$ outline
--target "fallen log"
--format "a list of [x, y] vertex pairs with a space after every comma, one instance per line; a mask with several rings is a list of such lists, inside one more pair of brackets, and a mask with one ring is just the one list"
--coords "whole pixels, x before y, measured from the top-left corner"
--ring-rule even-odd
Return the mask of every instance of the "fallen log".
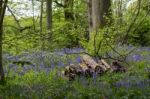
[[[90, 57], [91, 56], [85, 55], [83, 55], [82, 58], [84, 63], [90, 68], [94, 69], [94, 71], [96, 67], [99, 66], [104, 70], [102, 71], [106, 71], [107, 70], [106, 66], [107, 67], [106, 65], [105, 67], [106, 61], [104, 65], [103, 63], [99, 61], [99, 64], [94, 61], [95, 60]], [[107, 63], [107, 65], [108, 65], [108, 64]]]
[[80, 76], [91, 77], [95, 74], [97, 75], [101, 75], [105, 73], [107, 70], [111, 70], [113, 72], [125, 72], [126, 70], [126, 68], [125, 68], [118, 63], [117, 61], [113, 61], [111, 65], [110, 65], [103, 59], [99, 60], [98, 63], [93, 59], [89, 56], [87, 55], [83, 55], [82, 58], [82, 62], [78, 64], [72, 64], [68, 66], [66, 66], [64, 72], [63, 72], [66, 78], [67, 76], [69, 79], [70, 80], [74, 80], [76, 76]]
[[114, 72], [126, 72], [127, 70], [124, 66], [120, 65], [120, 63], [116, 61], [113, 61], [111, 65], [111, 71]]
[[66, 66], [65, 69], [64, 75], [65, 73], [65, 75], [69, 75], [70, 73], [74, 74], [78, 74], [78, 75], [82, 74], [82, 69], [79, 65], [71, 64], [70, 66]]
[[109, 69], [112, 67], [103, 59], [100, 60], [108, 70]]
[[98, 66], [97, 65], [94, 72], [99, 75], [101, 75], [105, 72], [102, 67]]
[[87, 77], [89, 76], [92, 76], [93, 72], [92, 69], [88, 68], [88, 67], [85, 63], [81, 63], [80, 65], [81, 69], [82, 67], [83, 75]]

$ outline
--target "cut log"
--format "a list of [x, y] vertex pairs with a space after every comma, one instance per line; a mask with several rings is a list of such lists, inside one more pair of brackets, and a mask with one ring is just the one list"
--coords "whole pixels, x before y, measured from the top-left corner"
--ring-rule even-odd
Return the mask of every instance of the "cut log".
[[112, 67], [103, 59], [101, 59], [101, 61], [107, 69], [110, 69]]
[[113, 61], [111, 65], [111, 71], [114, 72], [126, 72], [127, 70], [125, 67], [120, 65], [119, 62], [115, 61]]
[[94, 72], [99, 75], [102, 75], [104, 72], [103, 68], [99, 67], [101, 66], [96, 66], [96, 67]]
[[65, 67], [65, 73], [63, 74], [67, 75], [71, 73], [79, 75], [83, 74], [82, 73], [82, 67], [81, 69], [80, 65], [71, 64], [70, 66]]
[[125, 72], [126, 70], [126, 68], [120, 65], [119, 62], [115, 61], [114, 60], [110, 66], [104, 59], [99, 60], [98, 63], [93, 59], [89, 56], [87, 55], [83, 55], [82, 58], [82, 62], [78, 64], [72, 64], [68, 66], [66, 66], [64, 72], [62, 72], [65, 76], [67, 78], [71, 81], [75, 79], [76, 76], [80, 76], [91, 77], [95, 74], [98, 75], [96, 74], [100, 75], [104, 74], [106, 71], [111, 69], [112, 72]]
[[69, 73], [69, 81], [71, 81], [75, 80], [75, 76], [77, 76], [73, 73]]
[[90, 68], [94, 69], [94, 71], [96, 67], [99, 66], [105, 71], [107, 70], [106, 66], [102, 65], [99, 64], [94, 61], [91, 57], [87, 55], [83, 55], [82, 58], [83, 58], [83, 62]]
[[102, 60], [98, 60], [98, 65], [105, 71], [110, 70], [100, 61]]
[[84, 77], [85, 76], [91, 76], [92, 74], [91, 69], [90, 71], [90, 67], [89, 69], [88, 67], [85, 63], [81, 63], [80, 66], [82, 69]]
[[98, 65], [90, 56], [86, 55], [83, 55], [82, 59], [83, 57], [83, 61], [88, 67], [89, 68], [96, 69], [94, 68]]

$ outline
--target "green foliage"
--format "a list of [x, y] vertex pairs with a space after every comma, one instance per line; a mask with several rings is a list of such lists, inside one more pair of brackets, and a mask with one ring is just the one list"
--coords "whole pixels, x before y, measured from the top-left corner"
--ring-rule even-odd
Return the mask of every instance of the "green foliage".
[[[142, 81], [148, 78], [145, 76], [143, 79], [143, 76], [147, 74], [145, 72], [146, 63], [142, 62], [137, 62], [135, 63], [131, 63], [133, 67], [128, 67], [129, 69], [127, 73], [111, 73], [113, 74], [108, 73], [105, 75], [100, 77], [94, 78], [88, 78], [82, 77], [78, 78], [74, 81], [69, 81], [63, 77], [58, 76], [59, 69], [55, 69], [51, 72], [48, 74], [43, 73], [45, 72], [36, 73], [32, 71], [29, 72], [23, 76], [17, 76], [12, 78], [12, 77], [7, 78], [7, 82], [6, 85], [0, 85], [0, 96], [4, 99], [11, 99], [9, 98], [16, 99], [20, 98], [23, 99], [31, 98], [34, 99], [39, 99], [43, 98], [45, 99], [49, 98], [56, 99], [64, 98], [79, 99], [93, 99], [106, 98], [106, 97], [110, 99], [124, 99], [128, 98], [135, 99], [140, 99], [144, 98], [145, 99], [149, 98], [150, 85], [143, 85], [143, 87], [138, 86], [138, 81]], [[124, 83], [131, 82], [128, 84], [136, 84], [133, 86], [126, 86], [126, 83], [121, 86], [114, 86], [116, 85], [114, 84], [119, 82]]]
[[130, 39], [130, 43], [134, 44], [135, 45], [145, 46], [149, 46], [150, 44], [150, 35], [149, 37], [150, 33], [150, 20], [149, 19], [150, 17], [147, 18], [146, 17], [140, 25], [139, 24], [135, 24], [135, 28], [132, 33], [132, 35], [131, 33], [129, 37]]
[[89, 42], [86, 42], [86, 40], [82, 40], [81, 43], [88, 51], [89, 53], [93, 55], [97, 55], [104, 56], [105, 54], [106, 53], [110, 51], [112, 46], [112, 48], [113, 48], [115, 44], [115, 40], [114, 39], [115, 35], [116, 35], [114, 31], [113, 32], [114, 28], [113, 27], [109, 27], [109, 28], [100, 29], [97, 31], [95, 31], [91, 33]]
[[[122, 23], [119, 23], [117, 15], [113, 15], [112, 19], [113, 23], [109, 26], [102, 29], [98, 29], [92, 33], [90, 33], [90, 39], [88, 42], [86, 36], [88, 29], [87, 6], [88, 5], [81, 0], [75, 0], [74, 5], [73, 11], [74, 15], [74, 20], [68, 20], [70, 21], [64, 19], [64, 13], [63, 9], [58, 7], [54, 3], [53, 16], [53, 29], [52, 34], [50, 40], [46, 30], [46, 26], [45, 11], [43, 17], [43, 31], [40, 32], [39, 20], [38, 16], [34, 25], [32, 17], [19, 19], [22, 28], [19, 28], [12, 16], [6, 16], [4, 22], [4, 33], [3, 48], [3, 52], [7, 53], [16, 54], [18, 55], [22, 52], [29, 50], [36, 52], [38, 50], [48, 50], [48, 53], [43, 51], [44, 55], [40, 54], [42, 56], [42, 60], [37, 54], [29, 56], [31, 58], [30, 61], [36, 65], [34, 66], [40, 66], [42, 62], [49, 68], [53, 61], [55, 66], [60, 61], [67, 65], [67, 59], [75, 59], [76, 55], [72, 56], [66, 55], [63, 58], [50, 52], [51, 51], [57, 48], [64, 48], [66, 47], [71, 48], [81, 46], [85, 48], [88, 52], [94, 56], [99, 55], [103, 57], [114, 48], [123, 40], [128, 31], [127, 31], [130, 27], [138, 9], [136, 7], [136, 1], [132, 7], [126, 8], [127, 1], [123, 0], [124, 7], [123, 10]], [[42, 72], [42, 69], [36, 72], [32, 70], [28, 70], [26, 74], [21, 76], [16, 74], [15, 72], [19, 73], [22, 72], [21, 66], [19, 64], [24, 64], [27, 59], [26, 57], [22, 57], [21, 62], [18, 63], [14, 62], [14, 64], [18, 64], [18, 70], [16, 71], [9, 71], [6, 78], [6, 82], [2, 85], [0, 85], [0, 98], [9, 99], [73, 99], [132, 99], [149, 99], [150, 93], [150, 85], [138, 85], [139, 81], [143, 81], [148, 79], [149, 72], [145, 72], [145, 68], [149, 68], [148, 63], [143, 60], [142, 62], [133, 62], [129, 63], [129, 66], [124, 65], [128, 68], [128, 72], [124, 73], [112, 73], [108, 72], [104, 75], [100, 77], [94, 77], [90, 78], [80, 77], [73, 81], [69, 81], [65, 78], [58, 75], [63, 68], [56, 68], [52, 69], [50, 73]], [[150, 45], [150, 18], [148, 6], [148, 0], [143, 0], [139, 15], [131, 28], [129, 32], [128, 38], [128, 42], [135, 45], [148, 46]], [[123, 51], [119, 46], [117, 51], [120, 51], [122, 55], [125, 55], [129, 49]], [[6, 60], [4, 60], [4, 65], [8, 67], [10, 63]], [[30, 28], [21, 31], [21, 29], [30, 25]], [[149, 52], [144, 52], [143, 50], [142, 55], [149, 55]], [[131, 86], [127, 86], [129, 81], [131, 84]], [[115, 85], [121, 82], [122, 85]], [[118, 53], [117, 55], [114, 57], [118, 58]], [[31, 65], [30, 62], [26, 65]]]

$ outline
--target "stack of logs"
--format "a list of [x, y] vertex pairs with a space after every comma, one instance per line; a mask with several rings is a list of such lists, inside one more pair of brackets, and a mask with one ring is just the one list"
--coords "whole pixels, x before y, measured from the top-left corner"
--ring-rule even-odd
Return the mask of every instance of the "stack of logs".
[[110, 66], [104, 59], [102, 59], [97, 62], [88, 55], [84, 55], [80, 58], [82, 59], [81, 63], [77, 64], [72, 64], [69, 66], [65, 67], [65, 70], [63, 72], [64, 76], [69, 78], [69, 80], [74, 80], [76, 76], [80, 76], [91, 77], [95, 74], [97, 75], [101, 75], [105, 73], [106, 71], [117, 72], [126, 72], [126, 68], [125, 68], [118, 63], [120, 62], [115, 61], [114, 60]]

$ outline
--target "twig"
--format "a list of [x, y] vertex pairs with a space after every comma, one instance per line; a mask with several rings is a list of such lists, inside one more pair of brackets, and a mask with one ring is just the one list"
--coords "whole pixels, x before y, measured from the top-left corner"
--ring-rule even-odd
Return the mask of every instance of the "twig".
[[139, 16], [141, 5], [141, 0], [138, 0], [139, 4], [138, 2], [138, 10], [136, 15], [131, 23], [129, 27], [123, 40], [122, 44], [126, 44], [125, 43], [128, 39], [129, 32], [130, 32], [137, 19], [138, 15]]
[[8, 5], [7, 4], [7, 8], [9, 12], [10, 12], [13, 17], [19, 28], [21, 28], [21, 26], [18, 19], [17, 19], [15, 15]]
[[57, 4], [59, 7], [64, 7], [62, 8], [66, 7], [61, 3], [60, 3], [56, 0], [52, 1]]

